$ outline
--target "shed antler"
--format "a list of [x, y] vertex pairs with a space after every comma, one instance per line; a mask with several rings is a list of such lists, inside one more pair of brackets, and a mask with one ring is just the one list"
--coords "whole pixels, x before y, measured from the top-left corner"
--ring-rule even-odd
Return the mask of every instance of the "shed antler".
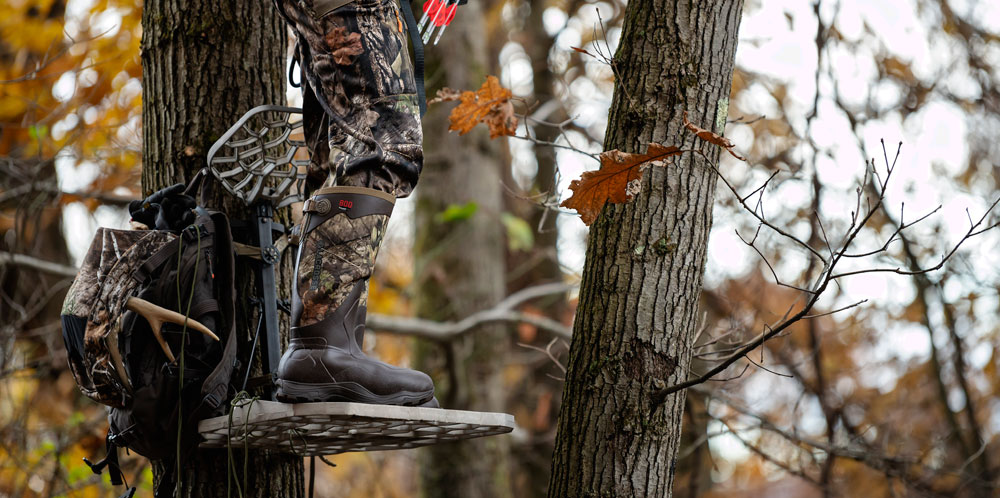
[[198, 321], [190, 319], [179, 313], [164, 308], [137, 297], [130, 297], [126, 304], [126, 308], [144, 317], [148, 322], [156, 339], [170, 362], [174, 362], [175, 358], [160, 331], [164, 322], [182, 325], [186, 322], [187, 326], [204, 334], [217, 341], [221, 340], [212, 331]]

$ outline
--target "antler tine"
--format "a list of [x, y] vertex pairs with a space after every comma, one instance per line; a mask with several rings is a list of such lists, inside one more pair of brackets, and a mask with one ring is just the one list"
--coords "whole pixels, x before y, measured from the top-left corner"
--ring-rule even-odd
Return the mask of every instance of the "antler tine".
[[161, 331], [162, 324], [166, 322], [183, 325], [187, 322], [187, 326], [204, 334], [217, 341], [221, 340], [212, 331], [198, 321], [188, 318], [181, 314], [164, 308], [137, 297], [130, 297], [125, 305], [126, 309], [133, 311], [144, 317], [149, 324], [155, 337], [163, 351], [171, 362], [175, 361], [175, 358], [163, 337]]

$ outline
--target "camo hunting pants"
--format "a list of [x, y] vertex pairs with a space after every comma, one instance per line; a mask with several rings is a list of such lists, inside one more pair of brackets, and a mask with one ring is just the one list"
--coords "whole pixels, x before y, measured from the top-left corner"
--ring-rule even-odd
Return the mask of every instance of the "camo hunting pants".
[[401, 197], [409, 195], [416, 183], [422, 167], [422, 134], [413, 68], [407, 49], [407, 37], [402, 16], [395, 0], [275, 0], [279, 10], [294, 29], [298, 41], [297, 56], [303, 71], [303, 117], [307, 144], [312, 152], [308, 184], [312, 189], [337, 185], [374, 188]]

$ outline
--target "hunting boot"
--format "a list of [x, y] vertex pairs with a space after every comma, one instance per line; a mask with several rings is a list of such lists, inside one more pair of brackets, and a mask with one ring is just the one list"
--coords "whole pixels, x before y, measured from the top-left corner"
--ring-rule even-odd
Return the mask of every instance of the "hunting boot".
[[302, 224], [293, 285], [290, 342], [279, 363], [277, 399], [284, 402], [343, 401], [376, 404], [437, 406], [433, 400], [434, 388], [431, 378], [422, 372], [393, 366], [366, 356], [362, 349], [365, 325], [368, 283], [395, 199], [391, 194], [360, 187], [330, 187], [319, 189], [303, 206], [304, 219]]

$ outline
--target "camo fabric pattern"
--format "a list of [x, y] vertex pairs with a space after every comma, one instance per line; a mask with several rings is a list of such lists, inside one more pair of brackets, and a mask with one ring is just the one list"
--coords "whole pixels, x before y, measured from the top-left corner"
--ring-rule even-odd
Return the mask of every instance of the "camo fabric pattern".
[[367, 306], [367, 280], [372, 272], [380, 243], [385, 233], [389, 216], [377, 214], [351, 219], [345, 214], [337, 214], [305, 236], [302, 246], [296, 277], [297, 288], [303, 307], [298, 326], [305, 326], [320, 321], [339, 307], [358, 281], [364, 281], [365, 288], [362, 293], [360, 305]]
[[[404, 197], [412, 191], [422, 167], [422, 133], [412, 64], [407, 50], [407, 37], [396, 0], [356, 0], [320, 16], [316, 15], [312, 0], [274, 0], [295, 31], [298, 39], [298, 58], [311, 91], [304, 96], [304, 124], [307, 143], [313, 153], [310, 169], [310, 186], [355, 186], [372, 188]], [[327, 103], [340, 122], [327, 116], [319, 100]]]
[[116, 407], [125, 407], [131, 390], [121, 358], [118, 342], [122, 316], [126, 302], [140, 284], [132, 275], [154, 253], [177, 236], [163, 231], [138, 231], [101, 228], [91, 244], [80, 271], [71, 286], [63, 303], [62, 314], [87, 318], [84, 346], [85, 357], [81, 365], [70, 361], [71, 370], [85, 395], [99, 402]]

